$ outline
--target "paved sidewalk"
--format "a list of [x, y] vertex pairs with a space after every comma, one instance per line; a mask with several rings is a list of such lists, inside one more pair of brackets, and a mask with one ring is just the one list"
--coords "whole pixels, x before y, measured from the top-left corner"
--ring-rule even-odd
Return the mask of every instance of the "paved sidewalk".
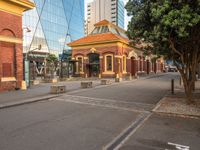
[[186, 97], [184, 91], [184, 87], [177, 84], [175, 90], [175, 94], [173, 95], [170, 94], [164, 97], [157, 105], [153, 111], [157, 113], [159, 113], [171, 115], [189, 117], [196, 117], [200, 118], [200, 80], [198, 80], [195, 85], [195, 91], [193, 96], [195, 103], [195, 104], [188, 105], [186, 102]]
[[[40, 99], [42, 97], [55, 97], [55, 95], [49, 93], [50, 91], [50, 86], [53, 84], [51, 83], [42, 83], [38, 85], [34, 85], [30, 87], [30, 88], [26, 90], [8, 91], [0, 93], [0, 105], [7, 105], [9, 103], [19, 103], [21, 101], [23, 102], [25, 100], [30, 99], [28, 100], [33, 99], [31, 100]], [[59, 84], [66, 85], [66, 90], [68, 91], [72, 91], [80, 89], [80, 82], [82, 81], [69, 81], [65, 82], [60, 82], [55, 84]], [[96, 80], [97, 81], [93, 81], [93, 85], [96, 86], [100, 85], [100, 81]]]

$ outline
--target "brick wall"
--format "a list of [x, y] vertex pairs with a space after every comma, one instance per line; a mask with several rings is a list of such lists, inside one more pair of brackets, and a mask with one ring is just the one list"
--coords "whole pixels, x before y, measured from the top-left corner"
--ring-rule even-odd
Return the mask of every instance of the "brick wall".
[[[119, 67], [118, 66], [118, 61], [116, 57], [114, 56], [120, 56], [122, 57], [124, 55], [128, 56], [129, 51], [133, 50], [132, 49], [123, 47], [124, 46], [118, 46], [116, 43], [116, 46], [109, 46], [99, 47], [95, 47], [95, 51], [94, 52], [98, 54], [102, 57], [104, 57], [100, 59], [100, 73], [102, 77], [115, 77]], [[116, 73], [114, 74], [102, 74], [103, 71], [104, 73], [105, 67], [104, 69], [105, 64], [105, 60], [104, 55], [106, 54], [113, 54], [114, 63], [113, 70]], [[92, 45], [90, 48], [84, 49], [77, 49], [72, 51], [72, 57], [75, 58], [76, 58], [76, 56], [80, 55], [84, 57], [88, 57], [88, 53], [89, 54], [91, 53]], [[122, 69], [122, 60], [120, 60], [120, 71], [123, 76]], [[84, 72], [88, 74], [88, 70], [85, 69], [87, 67], [84, 67]], [[85, 59], [84, 62], [86, 64], [88, 63], [88, 59]]]
[[[7, 90], [11, 90], [17, 87], [18, 88], [22, 87], [21, 86], [21, 83], [23, 79], [23, 59], [22, 48], [22, 44], [18, 44], [10, 43], [0, 42], [0, 85], [0, 91]], [[17, 38], [22, 38], [22, 20], [21, 16], [18, 16], [14, 15], [4, 12], [0, 11], [0, 19], [1, 17], [0, 24], [0, 35], [16, 37]], [[2, 61], [6, 61], [11, 62], [15, 65], [15, 73], [16, 82], [1, 82], [2, 74]], [[7, 46], [10, 52], [6, 51], [6, 44], [9, 45], [9, 44], [14, 46], [12, 50]], [[6, 59], [1, 59], [4, 58]]]

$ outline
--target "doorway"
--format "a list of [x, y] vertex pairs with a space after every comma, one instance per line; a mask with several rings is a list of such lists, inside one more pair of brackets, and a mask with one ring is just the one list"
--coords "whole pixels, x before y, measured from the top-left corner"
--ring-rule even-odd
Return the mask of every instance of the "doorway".
[[90, 53], [89, 55], [88, 53], [89, 62], [88, 67], [89, 73], [89, 77], [98, 77], [99, 75], [100, 69], [99, 54], [95, 53]]
[[135, 57], [131, 57], [131, 75], [134, 76], [136, 75], [137, 69], [137, 59], [136, 61]]

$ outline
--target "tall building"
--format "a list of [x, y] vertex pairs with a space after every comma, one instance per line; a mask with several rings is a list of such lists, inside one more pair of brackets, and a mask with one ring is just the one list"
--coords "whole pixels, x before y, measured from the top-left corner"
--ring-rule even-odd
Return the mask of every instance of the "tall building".
[[124, 4], [123, 0], [95, 0], [92, 2], [87, 4], [87, 18], [85, 26], [85, 32], [86, 34], [90, 34], [94, 28], [94, 26], [93, 25], [98, 22], [105, 19], [122, 28], [124, 28]]
[[[84, 36], [84, 0], [30, 0], [35, 4], [36, 8], [33, 9], [24, 13], [23, 20], [24, 36], [23, 49], [24, 53], [29, 52], [35, 49], [37, 51], [38, 44], [42, 46], [40, 52], [54, 53], [58, 56], [60, 54], [65, 50], [69, 48], [66, 44], [71, 41], [75, 40], [83, 36]], [[27, 32], [26, 28], [27, 29], [32, 32]]]
[[22, 44], [22, 13], [27, 10], [31, 9], [35, 6], [34, 5], [33, 3], [27, 0], [0, 0], [0, 91], [18, 89], [22, 87], [23, 73], [23, 63]]

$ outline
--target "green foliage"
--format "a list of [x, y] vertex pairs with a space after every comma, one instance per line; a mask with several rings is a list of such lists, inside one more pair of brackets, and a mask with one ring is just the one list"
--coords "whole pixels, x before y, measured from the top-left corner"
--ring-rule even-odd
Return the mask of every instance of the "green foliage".
[[46, 59], [48, 63], [57, 63], [58, 61], [58, 59], [55, 54], [48, 54], [47, 58]]
[[162, 55], [167, 59], [172, 59], [180, 72], [183, 79], [185, 90], [189, 102], [193, 101], [192, 100], [192, 91], [196, 78], [196, 71], [197, 65], [200, 61], [200, 0], [129, 0], [126, 7], [128, 13], [132, 18], [128, 25], [128, 29], [127, 34], [136, 43], [142, 39], [146, 42], [153, 45], [145, 50], [150, 51], [158, 56]]
[[[174, 43], [177, 47], [181, 47], [182, 43], [189, 42], [192, 37], [193, 31], [194, 28], [200, 28], [200, 0], [191, 0], [193, 1], [185, 0], [129, 0], [126, 6], [127, 11], [128, 15], [132, 16], [131, 22], [129, 23], [127, 32], [128, 36], [132, 39], [143, 38], [145, 41], [153, 43], [154, 46], [153, 51], [156, 54], [160, 54], [170, 58], [172, 56], [172, 52], [170, 48], [169, 38], [172, 38]], [[176, 49], [181, 51], [179, 48]]]

